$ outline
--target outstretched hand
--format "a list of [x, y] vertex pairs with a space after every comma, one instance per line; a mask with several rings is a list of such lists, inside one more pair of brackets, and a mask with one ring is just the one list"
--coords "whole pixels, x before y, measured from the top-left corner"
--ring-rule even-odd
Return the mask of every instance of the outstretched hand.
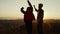
[[30, 0], [26, 0], [28, 1]]
[[21, 12], [24, 8], [23, 6], [21, 9]]
[[29, 2], [29, 0], [26, 1]]
[[35, 4], [34, 7], [35, 9]]
[[24, 9], [24, 7], [20, 8], [23, 9]]

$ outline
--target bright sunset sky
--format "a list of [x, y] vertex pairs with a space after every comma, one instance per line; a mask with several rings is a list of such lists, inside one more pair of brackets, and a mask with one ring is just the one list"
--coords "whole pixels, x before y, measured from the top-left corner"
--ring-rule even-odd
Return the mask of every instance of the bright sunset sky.
[[[20, 11], [20, 8], [23, 7], [24, 7], [24, 9], [25, 11], [28, 6], [27, 0], [0, 0], [0, 19], [23, 19], [23, 15]], [[44, 16], [44, 19], [60, 19], [60, 0], [28, 0], [31, 2], [32, 6], [35, 5], [37, 9], [39, 3], [43, 3]], [[34, 14], [36, 18], [37, 16], [37, 14], [34, 9]]]

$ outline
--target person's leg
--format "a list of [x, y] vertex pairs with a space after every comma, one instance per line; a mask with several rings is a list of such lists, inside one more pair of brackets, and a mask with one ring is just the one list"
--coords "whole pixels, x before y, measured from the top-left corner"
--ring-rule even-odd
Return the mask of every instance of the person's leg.
[[37, 27], [38, 31], [38, 34], [43, 34], [43, 21], [41, 20], [39, 21], [38, 22], [38, 29]]
[[32, 34], [32, 21], [26, 21], [25, 25], [26, 25], [27, 30], [27, 34]]
[[30, 21], [28, 25], [30, 26], [28, 28], [29, 34], [32, 34], [32, 21]]

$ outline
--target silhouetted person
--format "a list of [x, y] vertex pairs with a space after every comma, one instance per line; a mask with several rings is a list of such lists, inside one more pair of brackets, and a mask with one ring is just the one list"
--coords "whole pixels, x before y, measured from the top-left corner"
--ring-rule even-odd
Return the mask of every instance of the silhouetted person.
[[29, 7], [28, 6], [26, 11], [22, 10], [25, 8], [23, 7], [22, 6], [21, 11], [24, 15], [24, 20], [27, 30], [27, 34], [32, 34], [32, 21], [36, 19], [35, 18], [33, 14], [33, 8], [30, 2], [28, 1], [30, 0], [27, 0]]
[[38, 11], [35, 7], [35, 6], [34, 4], [35, 11], [39, 12], [38, 13], [37, 16], [38, 28], [37, 27], [38, 31], [38, 34], [43, 34], [43, 20], [44, 12], [42, 8], [43, 6], [44, 5], [40, 3], [38, 7]]

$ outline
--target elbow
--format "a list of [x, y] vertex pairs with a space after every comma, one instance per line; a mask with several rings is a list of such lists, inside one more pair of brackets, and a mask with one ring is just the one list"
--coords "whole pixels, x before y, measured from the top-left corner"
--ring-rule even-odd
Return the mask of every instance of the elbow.
[[22, 10], [23, 9], [19, 10], [22, 11]]

